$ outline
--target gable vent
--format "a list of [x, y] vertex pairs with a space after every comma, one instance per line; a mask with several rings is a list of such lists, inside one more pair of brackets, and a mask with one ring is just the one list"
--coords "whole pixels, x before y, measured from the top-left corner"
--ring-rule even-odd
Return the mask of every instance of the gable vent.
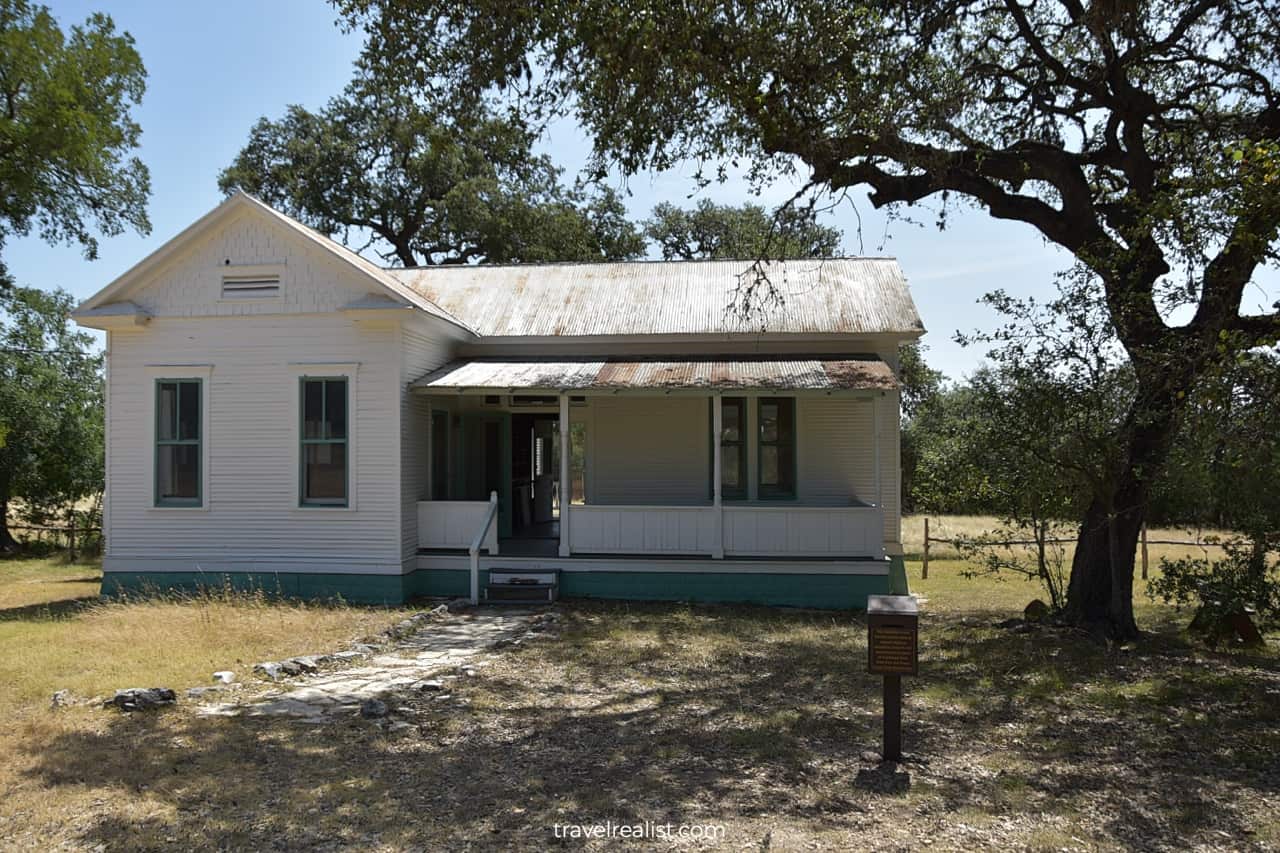
[[222, 282], [222, 297], [232, 299], [248, 299], [274, 297], [280, 294], [280, 275], [276, 275], [258, 275], [224, 276]]

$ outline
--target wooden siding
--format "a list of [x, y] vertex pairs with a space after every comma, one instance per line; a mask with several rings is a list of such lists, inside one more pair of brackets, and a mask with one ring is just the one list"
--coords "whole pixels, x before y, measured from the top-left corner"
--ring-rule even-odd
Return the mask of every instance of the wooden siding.
[[[418, 546], [429, 549], [468, 549], [485, 521], [490, 505], [488, 501], [421, 501], [416, 503]], [[490, 554], [498, 552], [497, 524], [491, 526], [484, 546]]]
[[871, 507], [732, 506], [726, 506], [724, 510], [724, 552], [726, 556], [761, 556], [776, 557], [799, 556], [853, 556], [882, 557], [880, 509]]
[[438, 335], [434, 335], [420, 324], [405, 322], [400, 330], [401, 380], [399, 392], [401, 396], [400, 427], [401, 455], [400, 485], [401, 557], [408, 571], [420, 542], [419, 529], [423, 515], [419, 502], [429, 499], [430, 484], [427, 478], [430, 447], [430, 402], [428, 398], [410, 391], [408, 385], [415, 379], [445, 363], [450, 357], [449, 341]]
[[868, 503], [879, 503], [875, 493], [873, 405], [872, 399], [840, 397], [801, 398], [797, 402], [798, 441], [797, 446], [798, 497], [801, 503], [812, 505], [848, 506], [853, 499]]
[[[285, 313], [313, 313], [333, 311], [367, 295], [374, 285], [358, 280], [358, 273], [333, 256], [263, 217], [245, 213], [190, 246], [127, 297], [154, 317], [271, 315]], [[280, 296], [269, 299], [222, 299], [222, 275], [235, 273], [237, 265], [280, 265]]]
[[[388, 485], [399, 479], [399, 367], [394, 327], [361, 327], [340, 315], [300, 317], [246, 317], [231, 319], [156, 319], [141, 333], [113, 334], [110, 357], [111, 441], [109, 484], [111, 507], [109, 559], [113, 568], [128, 569], [128, 559], [149, 557], [182, 558], [195, 568], [205, 561], [258, 563], [312, 561], [318, 566], [400, 566], [398, 495]], [[209, 476], [203, 509], [153, 509], [151, 463], [154, 407], [152, 375], [164, 375], [166, 365], [211, 364], [205, 427]], [[325, 374], [337, 363], [358, 366], [352, 394], [353, 445], [351, 509], [298, 508], [297, 384], [300, 373]]]
[[714, 508], [641, 506], [573, 506], [571, 510], [571, 547], [574, 552], [606, 554], [712, 554], [718, 531]]
[[709, 405], [706, 397], [695, 397], [595, 398], [591, 400], [591, 488], [587, 503], [599, 505], [689, 505], [709, 502]]

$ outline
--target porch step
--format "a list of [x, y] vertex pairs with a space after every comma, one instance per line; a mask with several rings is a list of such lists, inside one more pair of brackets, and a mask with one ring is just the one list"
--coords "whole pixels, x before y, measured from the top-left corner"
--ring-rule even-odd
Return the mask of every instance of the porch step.
[[554, 602], [558, 596], [559, 569], [542, 569], [528, 570], [493, 568], [489, 572], [489, 581], [485, 590], [485, 600], [492, 603], [509, 603]]

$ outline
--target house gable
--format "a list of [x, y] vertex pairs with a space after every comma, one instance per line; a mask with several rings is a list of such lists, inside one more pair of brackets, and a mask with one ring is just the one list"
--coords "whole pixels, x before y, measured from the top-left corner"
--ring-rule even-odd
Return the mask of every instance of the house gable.
[[83, 304], [74, 313], [81, 324], [104, 326], [126, 314], [144, 321], [153, 317], [193, 317], [350, 312], [420, 312], [452, 326], [455, 331], [471, 336], [467, 327], [357, 254], [243, 193], [238, 192]]

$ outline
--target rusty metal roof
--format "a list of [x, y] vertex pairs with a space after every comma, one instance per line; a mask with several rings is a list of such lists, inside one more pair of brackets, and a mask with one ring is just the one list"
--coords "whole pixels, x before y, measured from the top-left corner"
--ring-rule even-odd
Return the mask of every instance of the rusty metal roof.
[[747, 333], [828, 334], [920, 333], [924, 330], [898, 262], [890, 257], [779, 261], [764, 266], [769, 282], [761, 285], [761, 294], [771, 289], [777, 298], [756, 300], [757, 310], [741, 316], [740, 287], [755, 280], [751, 261], [652, 261], [584, 264], [478, 265], [385, 270], [426, 300], [486, 337], [560, 337], [573, 336]]
[[473, 358], [454, 361], [412, 383], [414, 388], [440, 392], [529, 390], [558, 391], [641, 389], [761, 389], [784, 391], [805, 390], [890, 390], [898, 386], [891, 368], [878, 358], [861, 356], [779, 357], [720, 356], [706, 359], [653, 358], [633, 359], [610, 358], [550, 359]]

